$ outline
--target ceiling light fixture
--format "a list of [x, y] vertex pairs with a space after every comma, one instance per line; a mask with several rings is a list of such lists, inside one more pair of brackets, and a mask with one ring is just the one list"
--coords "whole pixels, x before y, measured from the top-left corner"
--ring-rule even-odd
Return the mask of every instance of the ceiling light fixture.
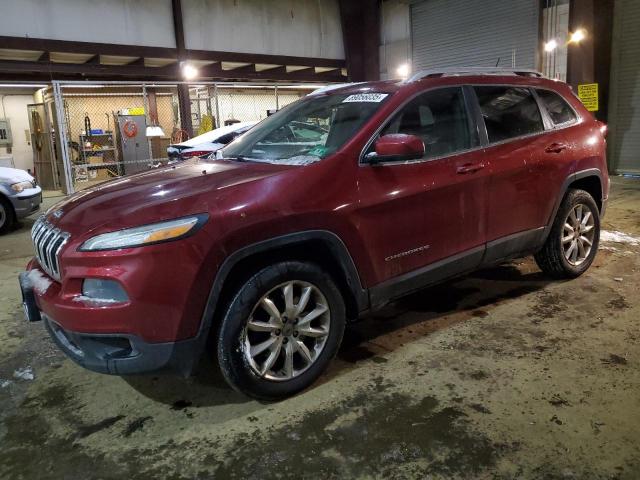
[[407, 78], [410, 72], [410, 69], [408, 64], [403, 64], [398, 67], [396, 71], [397, 75], [404, 79]]
[[182, 61], [181, 66], [182, 75], [185, 80], [191, 80], [195, 79], [198, 75], [198, 69], [193, 65], [187, 62], [183, 62]]
[[547, 52], [551, 52], [555, 50], [558, 46], [558, 42], [554, 39], [551, 39], [544, 44], [544, 50]]
[[583, 29], [578, 29], [570, 35], [569, 43], [579, 44], [577, 43], [579, 43], [586, 38], [586, 31]]

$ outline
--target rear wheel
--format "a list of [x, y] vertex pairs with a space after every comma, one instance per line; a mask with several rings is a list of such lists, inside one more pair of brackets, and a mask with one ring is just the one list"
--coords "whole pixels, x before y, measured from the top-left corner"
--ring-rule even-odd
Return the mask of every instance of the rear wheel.
[[544, 246], [535, 256], [538, 266], [546, 273], [556, 278], [574, 278], [585, 272], [594, 260], [598, 248], [600, 232], [600, 225], [599, 210], [592, 196], [584, 190], [572, 189], [566, 195], [559, 209], [550, 233]]
[[10, 203], [4, 198], [0, 196], [0, 235], [9, 232], [12, 228], [15, 221], [15, 217], [13, 209]]
[[227, 381], [236, 389], [252, 397], [269, 400], [283, 398], [294, 394], [309, 386], [320, 376], [336, 353], [342, 339], [345, 325], [345, 306], [341, 295], [330, 276], [314, 264], [298, 262], [282, 262], [265, 268], [252, 277], [239, 290], [229, 306], [220, 327], [217, 349], [220, 366]]

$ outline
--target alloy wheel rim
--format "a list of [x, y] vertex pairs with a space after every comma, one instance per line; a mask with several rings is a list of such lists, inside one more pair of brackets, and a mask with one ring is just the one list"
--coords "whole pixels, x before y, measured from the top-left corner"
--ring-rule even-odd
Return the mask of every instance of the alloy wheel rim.
[[565, 258], [571, 265], [577, 266], [583, 263], [589, 256], [592, 249], [595, 236], [595, 224], [594, 215], [591, 209], [585, 204], [578, 204], [572, 208], [565, 220], [562, 233], [561, 239], [563, 251]]
[[331, 318], [327, 300], [317, 286], [307, 282], [295, 280], [278, 285], [261, 297], [254, 307], [244, 327], [242, 340], [244, 358], [255, 374], [262, 378], [275, 381], [284, 381], [293, 379], [309, 369], [318, 359], [327, 342], [330, 329]]

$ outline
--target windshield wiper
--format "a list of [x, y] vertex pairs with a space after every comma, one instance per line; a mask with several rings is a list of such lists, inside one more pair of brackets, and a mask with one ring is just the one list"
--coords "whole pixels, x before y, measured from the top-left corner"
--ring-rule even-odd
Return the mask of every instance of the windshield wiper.
[[242, 162], [246, 162], [251, 160], [247, 157], [242, 155], [229, 155], [227, 156], [223, 156], [222, 159], [229, 160], [237, 161]]

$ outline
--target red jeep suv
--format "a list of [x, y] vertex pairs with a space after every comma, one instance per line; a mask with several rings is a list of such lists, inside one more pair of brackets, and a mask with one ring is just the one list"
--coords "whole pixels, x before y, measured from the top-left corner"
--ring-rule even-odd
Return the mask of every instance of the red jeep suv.
[[512, 258], [533, 254], [542, 271], [556, 278], [577, 277], [591, 265], [598, 248], [600, 224], [609, 190], [605, 153], [605, 125], [595, 120], [564, 83], [549, 80], [532, 71], [465, 70], [420, 72], [408, 80], [352, 84], [322, 89], [270, 116], [222, 150], [216, 159], [197, 160], [122, 178], [79, 193], [50, 209], [33, 225], [32, 236], [36, 255], [20, 278], [25, 310], [29, 320], [42, 320], [55, 342], [70, 358], [90, 370], [120, 375], [172, 367], [188, 375], [213, 338], [220, 369], [233, 388], [260, 399], [275, 399], [294, 394], [316, 381], [338, 350], [346, 323], [399, 297], [443, 280]]

